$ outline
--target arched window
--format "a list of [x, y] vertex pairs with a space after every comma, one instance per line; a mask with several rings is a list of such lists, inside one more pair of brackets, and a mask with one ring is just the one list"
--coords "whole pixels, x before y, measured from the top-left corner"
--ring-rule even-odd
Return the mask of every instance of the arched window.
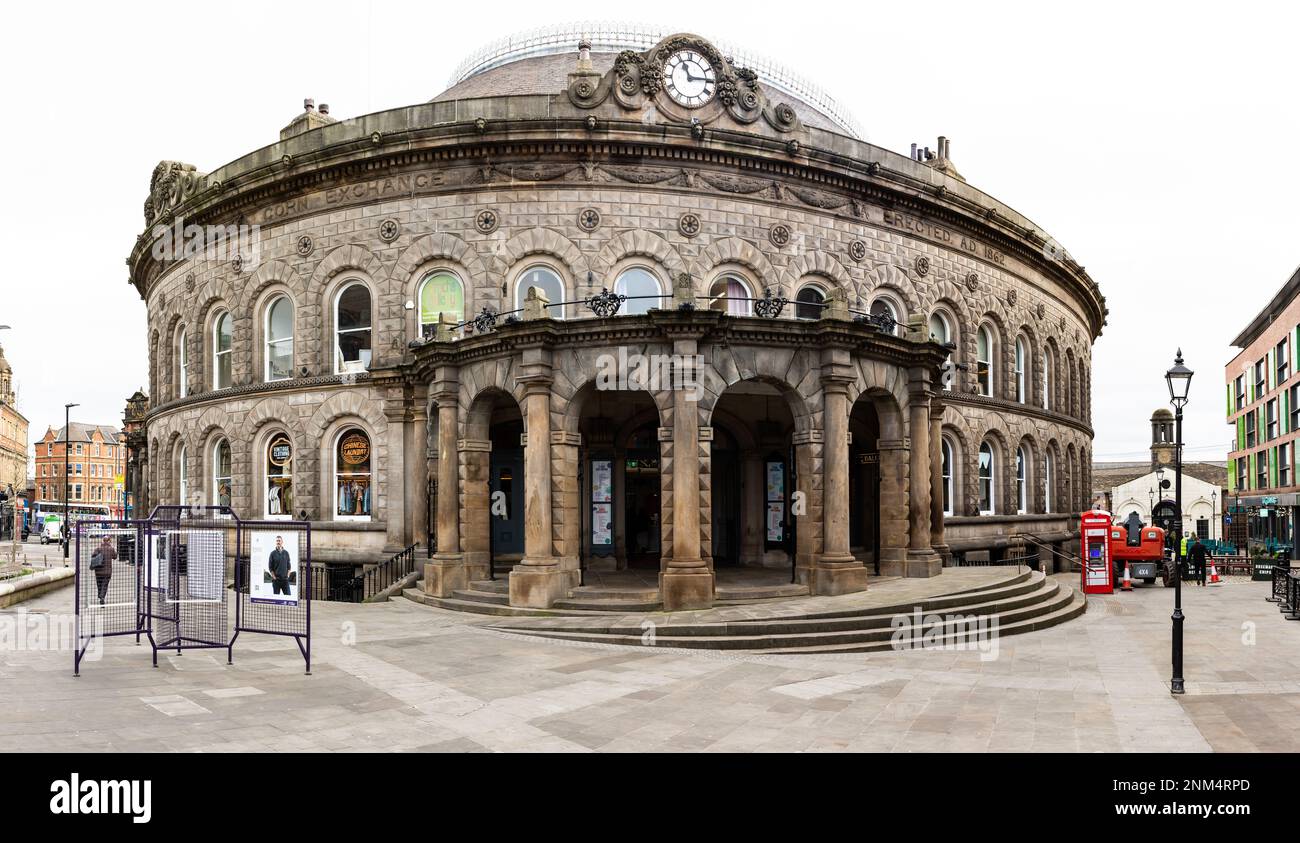
[[229, 311], [223, 311], [217, 316], [213, 326], [213, 389], [222, 389], [230, 387], [232, 382], [233, 319]]
[[182, 326], [177, 339], [177, 357], [178, 361], [177, 384], [177, 396], [184, 399], [188, 394], [188, 354], [187, 331]]
[[227, 439], [221, 438], [214, 443], [212, 451], [212, 501], [214, 505], [227, 507], [231, 506], [232, 496], [232, 464], [231, 449]]
[[1053, 507], [1054, 489], [1053, 485], [1054, 479], [1054, 460], [1052, 452], [1050, 450], [1045, 454], [1044, 477], [1044, 512], [1049, 513], [1053, 512]]
[[1015, 344], [1015, 377], [1017, 402], [1026, 403], [1028, 397], [1026, 380], [1027, 376], [1027, 352], [1023, 337], [1017, 337]]
[[267, 445], [264, 501], [266, 518], [291, 518], [293, 509], [292, 480], [292, 469], [293, 447], [288, 435], [282, 432], [277, 432], [270, 437]]
[[[614, 292], [629, 297], [620, 310], [621, 314], [633, 315], [647, 313], [651, 308], [663, 308], [663, 303], [659, 297], [663, 292], [662, 287], [657, 277], [648, 270], [640, 267], [632, 267], [620, 273], [615, 284]], [[650, 295], [655, 298], [642, 298]]]
[[1028, 492], [1028, 474], [1029, 470], [1028, 459], [1024, 446], [1022, 446], [1017, 448], [1016, 457], [1017, 508], [1017, 514], [1025, 514], [1029, 509]]
[[293, 304], [287, 296], [280, 296], [275, 299], [267, 309], [265, 320], [265, 356], [264, 379], [268, 382], [289, 379], [293, 374], [293, 347], [294, 321]]
[[978, 462], [979, 508], [982, 515], [993, 514], [995, 505], [995, 465], [992, 446], [986, 442], [981, 444], [978, 456]]
[[931, 316], [929, 321], [930, 339], [935, 342], [941, 344], [949, 343], [952, 339], [951, 329], [947, 317], [939, 311], [935, 311]]
[[182, 444], [177, 454], [178, 466], [178, 480], [177, 503], [181, 505], [186, 505], [190, 504], [189, 495], [188, 468], [188, 455], [187, 446]]
[[952, 515], [954, 511], [954, 480], [953, 476], [954, 454], [952, 445], [948, 438], [944, 437], [941, 441], [941, 470], [943, 490], [943, 511], [945, 515]]
[[548, 313], [551, 318], [564, 318], [564, 308], [560, 303], [565, 300], [563, 283], [555, 272], [544, 266], [534, 266], [526, 271], [516, 283], [515, 309], [523, 309], [529, 287], [537, 287], [540, 293], [551, 303], [548, 307]]
[[340, 291], [335, 304], [335, 373], [365, 372], [369, 368], [372, 358], [372, 313], [370, 292], [363, 283], [352, 283]]
[[340, 433], [334, 449], [335, 501], [335, 520], [369, 520], [371, 516], [372, 498], [371, 443], [365, 432], [357, 428], [349, 428]]
[[904, 328], [900, 308], [888, 298], [881, 297], [874, 300], [870, 306], [870, 313], [877, 317], [886, 317], [893, 322], [893, 329], [889, 333], [900, 336]]
[[991, 332], [985, 324], [979, 328], [977, 335], [977, 348], [976, 371], [979, 394], [987, 396], [993, 396], [993, 341]]
[[747, 283], [740, 276], [729, 274], [720, 277], [713, 282], [709, 292], [710, 300], [709, 305], [710, 309], [734, 315], [750, 315], [752, 311], [752, 297]]
[[818, 287], [814, 285], [808, 285], [800, 289], [796, 297], [795, 314], [796, 318], [814, 320], [821, 318], [825, 296], [824, 292]]
[[1051, 410], [1051, 399], [1052, 383], [1051, 374], [1052, 370], [1051, 365], [1051, 354], [1049, 349], [1044, 348], [1041, 359], [1042, 403], [1043, 410]]
[[453, 324], [460, 323], [465, 319], [464, 310], [464, 289], [458, 277], [447, 271], [437, 271], [428, 275], [421, 283], [419, 294], [420, 320], [420, 336], [432, 336], [441, 313]]

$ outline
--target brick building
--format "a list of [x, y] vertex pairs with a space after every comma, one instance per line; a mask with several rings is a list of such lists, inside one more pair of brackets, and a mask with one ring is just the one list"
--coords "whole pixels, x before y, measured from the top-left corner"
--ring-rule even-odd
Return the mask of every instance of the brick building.
[[0, 490], [9, 495], [19, 496], [25, 493], [28, 470], [28, 420], [17, 410], [12, 369], [0, 347]]
[[1235, 520], [1245, 518], [1251, 546], [1270, 548], [1278, 543], [1294, 545], [1295, 508], [1300, 504], [1300, 483], [1295, 474], [1295, 443], [1300, 434], [1300, 382], [1295, 363], [1300, 347], [1300, 269], [1296, 270], [1273, 298], [1231, 343], [1240, 350], [1225, 367], [1227, 418], [1234, 431], [1228, 462], [1227, 480], [1232, 499], [1229, 509]]
[[[1107, 318], [1099, 286], [1038, 225], [962, 179], [942, 138], [935, 150], [898, 154], [861, 141], [854, 119], [813, 84], [699, 36], [630, 29], [597, 32], [556, 29], [494, 45], [467, 60], [446, 90], [427, 102], [339, 123], [310, 101], [273, 144], [209, 173], [173, 160], [156, 167], [129, 273], [148, 311], [150, 376], [140, 469], [148, 503], [225, 503], [247, 518], [303, 517], [312, 521], [315, 559], [364, 564], [416, 542], [433, 551], [423, 587], [445, 598], [500, 570], [515, 606], [552, 606], [575, 589], [582, 569], [656, 568], [665, 607], [707, 606], [732, 568], [780, 568], [813, 594], [861, 590], [869, 572], [929, 577], [969, 553], [998, 554], [1017, 533], [1058, 548], [1072, 541], [1091, 486], [1090, 351]], [[231, 229], [236, 248], [168, 252], [181, 222]], [[647, 359], [662, 380], [629, 373]]]
[[[69, 502], [105, 507], [110, 515], [120, 517], [123, 513], [122, 477], [124, 472], [126, 456], [119, 430], [112, 426], [84, 424], [73, 422], [67, 441], [68, 484]], [[65, 429], [48, 428], [46, 433], [34, 446], [36, 501], [62, 503], [64, 499], [60, 487], [60, 478], [64, 476]]]

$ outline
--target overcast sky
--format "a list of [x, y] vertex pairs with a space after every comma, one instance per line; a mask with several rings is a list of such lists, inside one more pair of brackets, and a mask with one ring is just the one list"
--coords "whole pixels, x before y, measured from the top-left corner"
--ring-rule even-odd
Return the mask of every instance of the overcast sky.
[[[1179, 344], [1195, 372], [1186, 430], [1189, 459], [1224, 459], [1227, 448], [1223, 370], [1233, 351], [1228, 344], [1300, 264], [1293, 144], [1300, 134], [1293, 59], [1297, 11], [1279, 3], [888, 3], [757, 2], [713, 4], [660, 0], [629, 21], [697, 32], [776, 59], [824, 87], [855, 114], [869, 142], [898, 151], [948, 135], [954, 162], [968, 181], [1036, 221], [1086, 267], [1109, 301], [1110, 321], [1095, 347], [1093, 381], [1097, 460], [1145, 460], [1151, 411], [1168, 403], [1163, 377]], [[148, 381], [144, 303], [127, 283], [125, 258], [143, 227], [142, 209], [152, 168], [162, 159], [184, 160], [205, 172], [272, 142], [309, 95], [342, 118], [429, 100], [468, 51], [513, 31], [574, 20], [575, 5], [539, 0], [477, 3], [319, 2], [228, 2], [217, 5], [5, 4], [1, 152], [7, 171], [0, 207], [4, 267], [0, 274], [0, 342], [14, 367], [33, 441], [62, 422], [65, 402], [79, 402], [73, 420], [120, 425], [125, 398]]]

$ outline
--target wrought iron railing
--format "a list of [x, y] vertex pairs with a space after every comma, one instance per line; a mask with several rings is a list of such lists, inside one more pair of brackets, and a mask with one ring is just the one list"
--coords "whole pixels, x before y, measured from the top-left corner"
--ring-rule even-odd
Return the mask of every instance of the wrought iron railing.
[[367, 570], [364, 574], [364, 598], [369, 598], [391, 587], [416, 571], [415, 551], [419, 544], [412, 544], [386, 561]]
[[[695, 300], [702, 300], [710, 303], [740, 301], [749, 303], [753, 316], [768, 319], [778, 319], [789, 305], [795, 306], [796, 318], [812, 319], [796, 315], [803, 309], [815, 309], [820, 312], [833, 306], [829, 301], [807, 301], [791, 300], [781, 295], [774, 295], [768, 287], [760, 297], [694, 295], [693, 300], [679, 305], [678, 310], [695, 310]], [[598, 318], [610, 318], [618, 315], [627, 301], [646, 300], [673, 300], [672, 294], [629, 296], [602, 288], [600, 292], [582, 299], [545, 304], [546, 309], [581, 306]], [[448, 326], [452, 335], [464, 337], [491, 332], [501, 324], [513, 324], [520, 321], [519, 316], [526, 309], [518, 308], [507, 311], [495, 311], [485, 305], [477, 315]], [[890, 313], [872, 313], [851, 306], [848, 310], [855, 323], [867, 325], [882, 333], [895, 334], [899, 323]], [[422, 339], [411, 344], [417, 346], [436, 337], [437, 324], [427, 323], [422, 326]], [[727, 314], [745, 316], [752, 314]]]

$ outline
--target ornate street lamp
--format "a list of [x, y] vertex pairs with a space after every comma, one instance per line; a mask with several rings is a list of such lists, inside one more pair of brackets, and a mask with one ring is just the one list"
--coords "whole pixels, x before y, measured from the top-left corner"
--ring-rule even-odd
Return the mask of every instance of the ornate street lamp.
[[1211, 541], [1217, 541], [1217, 538], [1214, 534], [1215, 530], [1214, 529], [1215, 520], [1220, 517], [1217, 508], [1217, 490], [1212, 490], [1211, 494], [1212, 502], [1211, 535]]
[[1182, 555], [1181, 455], [1182, 443], [1181, 428], [1184, 408], [1187, 402], [1193, 372], [1185, 366], [1180, 349], [1178, 349], [1174, 366], [1167, 371], [1166, 378], [1172, 405], [1175, 409], [1176, 428], [1175, 433], [1175, 539], [1174, 543], [1175, 565], [1175, 605], [1172, 617], [1172, 665], [1171, 694], [1181, 694], [1185, 692], [1183, 673], [1183, 626], [1184, 618], [1181, 605]]

